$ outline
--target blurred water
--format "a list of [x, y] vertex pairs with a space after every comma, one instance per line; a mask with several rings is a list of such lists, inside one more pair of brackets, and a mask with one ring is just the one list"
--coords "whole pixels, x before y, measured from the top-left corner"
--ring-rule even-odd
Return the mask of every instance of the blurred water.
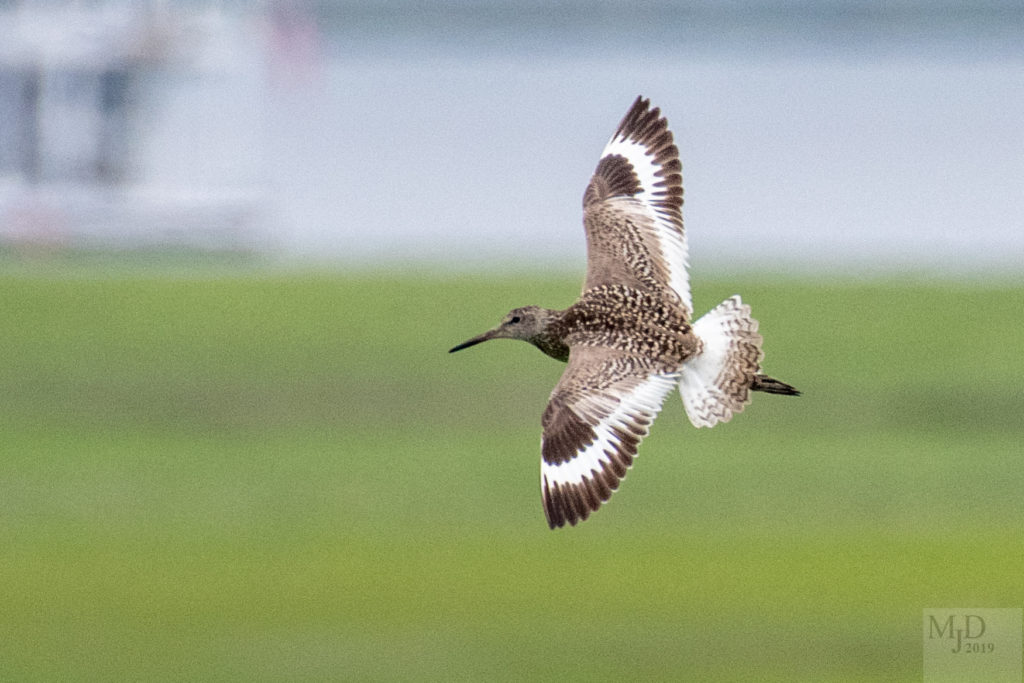
[[1024, 9], [1019, 3], [803, 2], [648, 3], [636, 8], [611, 2], [493, 3], [379, 1], [375, 3], [270, 3], [268, 11], [237, 17], [240, 40], [227, 41], [213, 76], [167, 72], [141, 140], [141, 175], [156, 187], [192, 182], [200, 187], [256, 187], [275, 251], [293, 257], [390, 264], [412, 261], [463, 267], [581, 266], [584, 253], [580, 200], [601, 148], [637, 94], [648, 96], [667, 114], [681, 151], [686, 195], [684, 215], [695, 265], [776, 269], [920, 268], [942, 272], [1019, 271], [1024, 261]]
[[801, 15], [700, 14], [646, 11], [638, 21], [623, 13], [587, 13], [584, 5], [533, 6], [519, 19], [497, 11], [397, 13], [382, 24], [381, 15], [337, 12], [324, 37], [322, 70], [297, 85], [272, 87], [268, 117], [270, 174], [290, 252], [356, 261], [422, 260], [447, 263], [580, 264], [584, 254], [579, 198], [607, 138], [637, 93], [650, 97], [668, 116], [681, 150], [686, 196], [684, 211], [694, 263], [831, 270], [837, 268], [1019, 269], [1024, 262], [1024, 51], [1020, 15], [997, 4], [984, 13], [900, 11], [872, 16], [819, 13], [801, 23]]

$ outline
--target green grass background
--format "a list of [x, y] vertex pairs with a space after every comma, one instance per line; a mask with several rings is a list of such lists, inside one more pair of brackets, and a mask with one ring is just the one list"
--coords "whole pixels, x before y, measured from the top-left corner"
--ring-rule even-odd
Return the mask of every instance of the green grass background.
[[677, 396], [670, 397], [632, 472], [608, 505], [580, 527], [551, 532], [544, 522], [538, 488], [540, 415], [563, 366], [524, 344], [499, 340], [450, 357], [447, 348], [493, 325], [508, 308], [529, 303], [565, 307], [579, 291], [577, 277], [290, 272], [244, 267], [148, 271], [90, 266], [9, 269], [0, 281], [0, 673], [4, 680], [392, 680], [657, 679], [782, 681], [920, 680], [922, 608], [1024, 606], [1024, 459], [1022, 327], [1024, 288], [998, 284], [789, 279], [775, 276], [694, 277], [696, 307], [702, 312], [737, 291], [752, 305], [766, 339], [766, 370], [804, 390], [800, 399], [758, 395], [745, 413], [711, 431], [691, 428]]

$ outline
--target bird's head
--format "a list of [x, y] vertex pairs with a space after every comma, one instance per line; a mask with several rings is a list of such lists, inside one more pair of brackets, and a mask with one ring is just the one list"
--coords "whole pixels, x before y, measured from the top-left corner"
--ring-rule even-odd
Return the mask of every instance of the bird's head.
[[537, 306], [527, 306], [511, 310], [496, 327], [472, 338], [450, 349], [450, 353], [458, 351], [491, 339], [518, 339], [531, 342], [543, 335], [548, 325], [554, 312]]

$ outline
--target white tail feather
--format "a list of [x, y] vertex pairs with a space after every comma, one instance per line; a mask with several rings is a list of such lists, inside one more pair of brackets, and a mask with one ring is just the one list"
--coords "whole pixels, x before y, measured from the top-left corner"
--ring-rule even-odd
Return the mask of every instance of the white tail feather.
[[750, 308], [736, 295], [724, 301], [693, 324], [693, 331], [703, 344], [701, 352], [687, 360], [682, 367], [679, 389], [689, 420], [697, 427], [711, 427], [720, 422], [728, 422], [735, 413], [741, 412], [750, 400], [750, 386], [760, 367], [762, 337], [757, 333], [758, 323], [750, 315]]

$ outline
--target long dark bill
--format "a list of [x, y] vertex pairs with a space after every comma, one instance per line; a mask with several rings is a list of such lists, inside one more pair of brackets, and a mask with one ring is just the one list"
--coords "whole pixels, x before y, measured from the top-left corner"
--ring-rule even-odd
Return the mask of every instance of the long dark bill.
[[483, 334], [468, 340], [450, 349], [448, 353], [452, 353], [473, 346], [489, 339], [488, 333]]

